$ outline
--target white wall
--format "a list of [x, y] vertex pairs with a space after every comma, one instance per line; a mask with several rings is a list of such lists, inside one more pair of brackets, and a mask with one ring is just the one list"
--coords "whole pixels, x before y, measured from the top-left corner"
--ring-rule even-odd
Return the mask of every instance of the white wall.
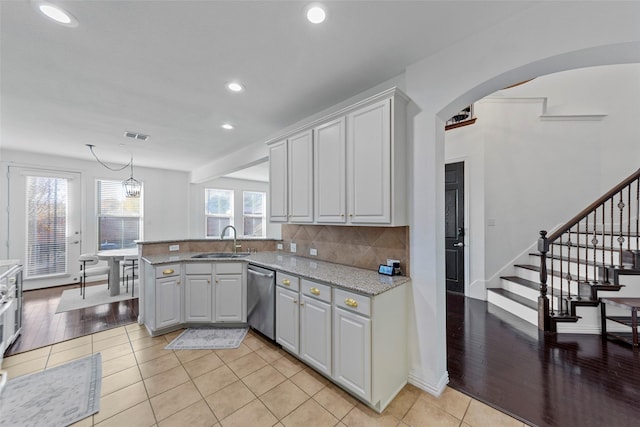
[[[238, 236], [242, 235], [243, 214], [243, 191], [261, 191], [267, 193], [267, 199], [269, 196], [269, 183], [256, 181], [226, 178], [220, 178], [197, 184], [190, 184], [190, 198], [192, 202], [189, 209], [189, 213], [192, 225], [190, 230], [189, 237], [195, 239], [201, 239], [205, 238], [205, 188], [211, 188], [229, 190], [234, 190], [234, 224], [238, 231]], [[281, 225], [276, 223], [270, 223], [267, 219], [266, 224], [266, 229], [267, 237], [281, 239]]]
[[[97, 250], [96, 194], [96, 180], [101, 179], [123, 180], [128, 177], [129, 171], [112, 172], [95, 162], [19, 151], [3, 150], [0, 179], [0, 204], [3, 208], [0, 212], [0, 241], [3, 245], [0, 249], [0, 257], [8, 256], [5, 243], [8, 237], [6, 208], [7, 202], [7, 178], [6, 173], [8, 165], [39, 167], [80, 172], [82, 177], [81, 187], [83, 212], [82, 219], [82, 252], [92, 252]], [[134, 166], [134, 177], [143, 183], [144, 201], [143, 209], [144, 221], [144, 240], [159, 240], [182, 239], [189, 233], [189, 194], [188, 173], [139, 167]]]
[[[467, 295], [486, 300], [485, 283], [490, 287], [498, 286], [501, 269], [511, 267], [513, 258], [534, 244], [540, 229], [550, 230], [569, 219], [610, 188], [639, 168], [640, 147], [637, 143], [640, 127], [637, 117], [640, 112], [640, 64], [627, 64], [571, 70], [540, 77], [526, 84], [494, 93], [475, 104], [476, 124], [445, 132], [445, 160], [449, 162], [464, 158], [468, 163], [468, 194], [472, 197], [467, 225], [471, 268]], [[607, 114], [604, 118], [573, 117], [577, 114]], [[542, 114], [558, 116], [552, 121], [540, 119]], [[475, 165], [485, 165], [480, 171]]]
[[475, 36], [406, 68], [406, 92], [414, 102], [417, 113], [410, 124], [412, 138], [411, 237], [411, 255], [413, 294], [410, 310], [411, 373], [410, 382], [437, 395], [448, 381], [446, 366], [446, 311], [444, 269], [444, 214], [443, 209], [444, 169], [444, 121], [465, 106], [503, 87], [534, 77], [558, 71], [596, 65], [640, 62], [640, 27], [636, 24], [640, 12], [640, 2], [539, 2], [522, 12]]

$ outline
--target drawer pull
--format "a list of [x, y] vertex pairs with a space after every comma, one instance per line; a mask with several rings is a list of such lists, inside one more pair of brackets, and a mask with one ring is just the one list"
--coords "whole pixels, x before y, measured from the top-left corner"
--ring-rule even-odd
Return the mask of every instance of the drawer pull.
[[355, 308], [358, 307], [358, 302], [355, 300], [351, 298], [347, 298], [346, 300], [345, 298], [345, 303], [347, 306]]
[[310, 293], [317, 296], [320, 295], [320, 290], [317, 288], [315, 287], [313, 287], [309, 289]]
[[284, 279], [283, 281], [282, 279], [282, 284], [286, 286], [290, 286], [290, 280], [288, 279]]
[[162, 274], [165, 275], [169, 275], [174, 273], [174, 269], [166, 269], [164, 270], [163, 270]]

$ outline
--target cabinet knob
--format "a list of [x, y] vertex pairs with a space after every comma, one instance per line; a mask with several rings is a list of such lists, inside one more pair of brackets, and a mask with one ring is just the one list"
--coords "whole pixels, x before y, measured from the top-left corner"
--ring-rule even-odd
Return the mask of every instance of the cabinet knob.
[[174, 273], [174, 269], [166, 269], [164, 270], [163, 270], [162, 274], [165, 275], [169, 275]]
[[313, 287], [309, 289], [310, 293], [317, 296], [320, 295], [320, 290], [317, 288], [315, 287]]
[[282, 279], [282, 284], [286, 286], [290, 286], [290, 280], [288, 279], [284, 279], [283, 281]]
[[347, 306], [354, 307], [354, 308], [358, 307], [358, 302], [355, 300], [351, 298], [347, 298], [346, 300], [345, 298], [345, 303]]
[[209, 279], [207, 279], [207, 283], [209, 283], [210, 285], [211, 281], [210, 279]]
[[217, 279], [216, 278], [215, 283], [219, 283], [219, 279]]
[[300, 302], [300, 306], [304, 307], [303, 306], [305, 305], [304, 302]]
[[295, 298], [293, 301], [294, 304], [297, 304], [298, 302]]
[[181, 282], [179, 281], [181, 280], [177, 280], [176, 284], [177, 282], [177, 285], [180, 285]]

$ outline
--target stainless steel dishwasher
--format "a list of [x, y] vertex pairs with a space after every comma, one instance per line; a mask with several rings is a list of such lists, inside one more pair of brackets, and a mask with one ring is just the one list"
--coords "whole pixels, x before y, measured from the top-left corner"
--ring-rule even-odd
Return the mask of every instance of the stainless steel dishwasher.
[[247, 292], [248, 321], [251, 327], [273, 340], [275, 339], [275, 272], [271, 270], [250, 264], [248, 265]]

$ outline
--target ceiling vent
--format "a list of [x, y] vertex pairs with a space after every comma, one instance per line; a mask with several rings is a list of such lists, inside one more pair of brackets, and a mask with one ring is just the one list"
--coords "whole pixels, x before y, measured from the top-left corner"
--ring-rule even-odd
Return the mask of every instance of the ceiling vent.
[[142, 141], [146, 141], [149, 139], [149, 135], [127, 131], [125, 131], [124, 136], [130, 138]]

